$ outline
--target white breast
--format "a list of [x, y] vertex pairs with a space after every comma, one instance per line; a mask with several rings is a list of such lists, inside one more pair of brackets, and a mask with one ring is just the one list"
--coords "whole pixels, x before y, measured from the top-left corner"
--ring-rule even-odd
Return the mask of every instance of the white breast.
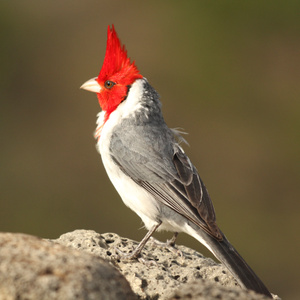
[[[110, 179], [125, 204], [135, 212], [143, 221], [147, 229], [150, 229], [154, 225], [161, 221], [162, 223], [158, 230], [166, 230], [179, 232], [183, 231], [188, 233], [189, 227], [186, 219], [168, 207], [157, 200], [148, 192], [137, 184], [129, 177], [121, 171], [119, 167], [112, 159], [109, 147], [112, 134], [114, 130], [123, 118], [126, 118], [141, 108], [140, 100], [143, 94], [143, 83], [145, 79], [138, 79], [132, 86], [126, 101], [122, 102], [115, 111], [110, 114], [109, 118], [103, 126], [102, 129], [100, 138], [97, 143], [97, 148], [102, 158], [103, 164]], [[98, 128], [102, 126], [105, 112], [101, 112], [98, 116], [97, 125], [98, 123]]]
[[[104, 125], [102, 129], [100, 138], [97, 143], [97, 148], [101, 155], [104, 166], [111, 181], [121, 197], [124, 203], [136, 213], [140, 216], [148, 229], [152, 227], [158, 220], [159, 212], [159, 205], [156, 200], [153, 199], [152, 195], [135, 183], [131, 178], [124, 174], [116, 164], [112, 160], [109, 149], [111, 136], [116, 125], [119, 124], [121, 119], [130, 116], [130, 114], [137, 110], [141, 107], [138, 100], [142, 97], [143, 89], [143, 78], [135, 82], [132, 86], [126, 101], [122, 102], [115, 111], [110, 114], [109, 118]], [[97, 125], [101, 126], [105, 112], [101, 112], [98, 116]]]

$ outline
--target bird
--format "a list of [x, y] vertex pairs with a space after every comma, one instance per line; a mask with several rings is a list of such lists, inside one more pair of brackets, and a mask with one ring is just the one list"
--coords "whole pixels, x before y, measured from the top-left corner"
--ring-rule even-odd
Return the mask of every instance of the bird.
[[103, 164], [109, 178], [125, 204], [141, 218], [148, 232], [139, 244], [127, 257], [133, 259], [138, 258], [143, 248], [155, 231], [164, 230], [174, 232], [173, 245], [179, 232], [186, 233], [197, 240], [212, 252], [217, 259], [224, 264], [243, 288], [249, 289], [272, 298], [271, 294], [264, 284], [231, 244], [216, 223], [216, 216], [212, 201], [204, 184], [196, 168], [184, 151], [181, 145], [181, 136], [179, 131], [168, 127], [162, 114], [160, 97], [145, 77], [141, 75], [135, 63], [128, 57], [126, 48], [121, 43], [114, 26], [109, 25], [107, 29], [107, 40], [105, 56], [99, 75], [85, 82], [80, 88], [96, 93], [101, 110], [97, 117], [95, 134], [96, 147], [101, 156]]

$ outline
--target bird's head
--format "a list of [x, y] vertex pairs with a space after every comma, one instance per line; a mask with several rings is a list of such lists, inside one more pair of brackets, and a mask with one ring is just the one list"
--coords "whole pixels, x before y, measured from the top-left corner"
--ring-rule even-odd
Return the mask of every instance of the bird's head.
[[100, 72], [98, 76], [89, 80], [82, 85], [81, 88], [89, 91], [96, 92], [102, 110], [106, 112], [107, 116], [116, 109], [119, 104], [126, 98], [131, 85], [135, 80], [143, 77], [139, 72], [134, 62], [130, 62], [130, 58], [127, 56], [127, 52], [123, 44], [122, 46], [113, 25], [112, 28], [108, 26], [106, 51], [104, 61]]

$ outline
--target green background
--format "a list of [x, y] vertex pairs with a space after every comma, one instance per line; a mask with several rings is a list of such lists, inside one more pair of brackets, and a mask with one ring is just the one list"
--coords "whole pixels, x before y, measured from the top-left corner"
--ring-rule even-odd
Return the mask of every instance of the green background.
[[[229, 239], [273, 292], [286, 299], [297, 299], [300, 275], [299, 243], [300, 215], [299, 211], [300, 147], [300, 1], [74, 1], [28, 1], [1, 1], [0, 6], [0, 98], [1, 102], [0, 119], [0, 231], [22, 232], [49, 238], [55, 238], [68, 231], [81, 228], [93, 229], [101, 233], [112, 231], [139, 241], [145, 233], [140, 219], [123, 204], [106, 175], [92, 135], [99, 106], [95, 95], [78, 89], [81, 84], [99, 73], [105, 53], [107, 25], [114, 23], [119, 36], [142, 73], [161, 95], [165, 119], [170, 127], [181, 127], [190, 134], [186, 138], [190, 145], [184, 148], [197, 168], [209, 191], [215, 206], [218, 223]], [[182, 234], [177, 241], [208, 255], [204, 248], [190, 237]], [[159, 239], [170, 238], [170, 234], [156, 234]]]

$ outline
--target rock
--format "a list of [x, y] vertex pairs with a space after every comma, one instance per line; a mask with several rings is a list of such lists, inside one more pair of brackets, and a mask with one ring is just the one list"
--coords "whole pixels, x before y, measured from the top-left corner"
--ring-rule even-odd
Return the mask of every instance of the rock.
[[111, 300], [128, 299], [136, 299], [128, 283], [120, 273], [108, 263], [96, 256], [35, 237], [23, 234], [4, 233], [0, 233], [0, 300], [13, 299], [23, 300], [38, 299], [62, 299], [66, 300], [83, 299], [107, 299]]
[[215, 299], [222, 300], [268, 300], [271, 299], [263, 295], [260, 295], [254, 292], [249, 290], [245, 290], [238, 287], [220, 286], [204, 280], [196, 280], [198, 281], [181, 286], [181, 288], [174, 292], [174, 294], [168, 299], [173, 300], [217, 300]]
[[132, 260], [120, 259], [116, 253], [116, 248], [127, 253], [136, 247], [138, 243], [111, 233], [100, 234], [90, 230], [76, 230], [76, 231], [64, 234], [57, 240], [43, 240], [39, 238], [23, 234], [0, 233], [0, 300], [13, 299], [24, 300], [37, 299], [41, 300], [46, 299], [88, 299], [153, 299], [179, 299], [184, 300], [221, 299], [225, 300], [242, 299], [260, 300], [268, 298], [253, 292], [241, 289], [235, 280], [223, 266], [189, 248], [182, 246], [178, 246], [176, 252], [152, 242], [148, 242], [142, 252], [142, 260]]
[[116, 248], [124, 252], [129, 252], [136, 247], [138, 243], [129, 239], [120, 237], [116, 234], [112, 233], [99, 234], [94, 231], [88, 230], [76, 230], [76, 231], [64, 234], [58, 239], [55, 242], [99, 256], [111, 262], [126, 278], [134, 291], [140, 299], [251, 299], [269, 299], [250, 291], [246, 291], [240, 288], [236, 281], [226, 268], [222, 265], [215, 262], [211, 258], [206, 258], [199, 253], [193, 250], [183, 246], [175, 246], [181, 251], [182, 255], [169, 251], [166, 247], [158, 246], [154, 243], [149, 241], [142, 252], [143, 259], [147, 260], [146, 264], [137, 260], [133, 260], [129, 261], [124, 259], [120, 260], [116, 254]]

